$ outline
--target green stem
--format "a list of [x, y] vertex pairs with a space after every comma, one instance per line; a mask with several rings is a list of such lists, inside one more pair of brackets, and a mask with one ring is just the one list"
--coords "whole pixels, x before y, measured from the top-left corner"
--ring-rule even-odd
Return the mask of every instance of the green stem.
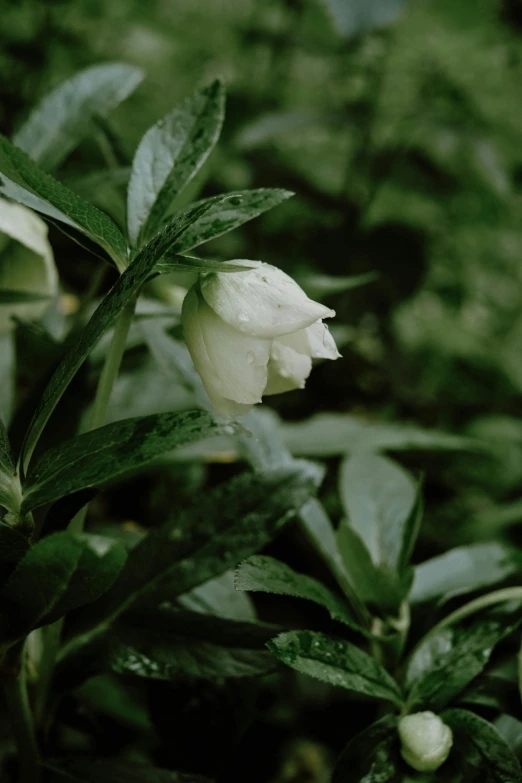
[[[105, 423], [108, 406], [113, 387], [119, 371], [125, 350], [128, 334], [133, 319], [136, 302], [135, 296], [125, 307], [117, 318], [111, 343], [108, 350], [97, 387], [89, 429], [93, 430], [101, 427]], [[87, 512], [87, 505], [78, 512], [68, 527], [73, 532], [82, 532]]]
[[493, 605], [514, 600], [522, 600], [522, 587], [518, 586], [501, 589], [487, 594], [471, 601], [448, 615], [438, 623], [419, 641], [410, 655], [411, 658], [420, 645], [424, 643], [426, 639], [437, 633], [441, 630], [462, 620], [481, 610]]
[[466, 604], [448, 615], [429, 631], [429, 635], [457, 622], [489, 606], [513, 600], [522, 600], [522, 587], [511, 587], [495, 591], [480, 597]]
[[106, 357], [99, 381], [95, 398], [90, 426], [91, 431], [104, 425], [105, 419], [112, 390], [120, 368], [126, 345], [129, 330], [133, 319], [137, 298], [133, 298], [124, 308], [117, 319], [112, 340]]
[[19, 669], [16, 674], [6, 677], [4, 684], [4, 691], [11, 722], [11, 727], [18, 751], [19, 767], [19, 783], [37, 783], [40, 775], [39, 753], [34, 728], [33, 718], [28, 697], [23, 652]]
[[[129, 330], [133, 319], [137, 297], [134, 297], [125, 307], [117, 318], [111, 343], [104, 362], [95, 397], [89, 430], [93, 430], [102, 426], [105, 422], [107, 410], [112, 390], [120, 368], [124, 353]], [[45, 650], [41, 663], [40, 674], [36, 697], [36, 715], [39, 723], [43, 720], [53, 669], [60, 646], [63, 624], [63, 618], [50, 625], [46, 633]], [[84, 506], [71, 521], [68, 528], [72, 532], [81, 532], [84, 526], [88, 506]]]

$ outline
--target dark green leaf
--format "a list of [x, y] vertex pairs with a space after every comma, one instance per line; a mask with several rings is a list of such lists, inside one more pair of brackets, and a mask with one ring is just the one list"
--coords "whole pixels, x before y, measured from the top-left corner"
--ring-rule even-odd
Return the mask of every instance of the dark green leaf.
[[99, 536], [61, 532], [44, 538], [30, 548], [19, 562], [0, 592], [0, 635], [5, 642], [19, 638], [35, 627], [53, 621], [71, 609], [96, 599], [114, 582], [125, 560], [125, 550], [118, 542]]
[[45, 623], [51, 623], [74, 608], [88, 604], [94, 601], [112, 585], [122, 569], [127, 558], [127, 552], [122, 543], [114, 539], [105, 536], [81, 533], [76, 535], [78, 540], [82, 545], [82, 550], [75, 570], [69, 582], [66, 592], [59, 598], [45, 617]]
[[117, 316], [137, 292], [146, 280], [156, 263], [170, 247], [178, 252], [184, 252], [183, 237], [191, 223], [212, 206], [213, 201], [209, 200], [203, 205], [191, 207], [166, 226], [165, 230], [142, 250], [117, 281], [98, 307], [85, 328], [78, 342], [67, 354], [59, 365], [42, 395], [39, 406], [35, 412], [24, 443], [24, 466], [26, 470], [33, 450], [44, 427], [50, 416], [70, 382], [93, 348], [112, 324]]
[[500, 542], [489, 542], [456, 548], [422, 563], [415, 567], [415, 575], [410, 599], [412, 603], [420, 603], [449, 595], [459, 595], [489, 586], [502, 581], [522, 571], [522, 553], [516, 548]]
[[253, 677], [275, 670], [274, 658], [267, 651], [253, 650], [242, 647], [224, 647], [205, 641], [151, 631], [147, 629], [116, 629], [111, 640], [111, 654], [109, 664], [112, 671], [119, 674], [131, 674], [140, 677], [172, 681], [189, 678], [197, 679], [220, 680], [224, 678]]
[[127, 687], [127, 683], [120, 678], [111, 674], [104, 674], [96, 677], [92, 677], [75, 690], [74, 696], [81, 704], [81, 708], [86, 710], [90, 714], [107, 716], [118, 723], [142, 734], [151, 735], [152, 728], [146, 705], [142, 701], [139, 693]]
[[254, 555], [239, 565], [236, 570], [235, 579], [235, 585], [237, 590], [264, 592], [282, 595], [287, 595], [312, 601], [326, 608], [332, 618], [350, 626], [354, 626], [354, 620], [345, 602], [316, 580], [306, 575], [297, 573], [287, 565], [271, 557], [259, 555]]
[[238, 561], [250, 555], [268, 543], [288, 520], [293, 517], [314, 490], [321, 476], [312, 466], [297, 463], [293, 468], [256, 474], [245, 473], [199, 497], [195, 503], [179, 512], [175, 521], [151, 532], [129, 555], [126, 567], [112, 589], [81, 618], [80, 624], [91, 625], [101, 617], [121, 611], [122, 607], [130, 605], [140, 596], [161, 601], [166, 595], [170, 600], [236, 566]]
[[489, 722], [466, 710], [452, 709], [444, 712], [441, 716], [445, 723], [450, 726], [454, 734], [454, 749], [452, 756], [458, 750], [460, 758], [457, 763], [465, 774], [462, 780], [471, 783], [475, 781], [482, 783], [520, 783], [522, 779], [522, 772], [518, 759], [494, 727]]
[[395, 746], [397, 737], [397, 717], [387, 715], [366, 729], [354, 736], [343, 751], [337, 762], [332, 776], [331, 783], [386, 783], [401, 782], [404, 776], [399, 773], [399, 763]]
[[140, 677], [172, 681], [190, 679], [219, 680], [223, 678], [251, 677], [274, 670], [277, 664], [264, 645], [279, 627], [260, 623], [234, 621], [176, 609], [164, 603], [160, 608], [150, 605], [141, 610], [133, 610], [124, 614], [105, 631], [78, 638], [63, 658], [59, 674], [60, 688], [84, 676], [87, 662], [89, 672], [111, 671], [118, 674], [130, 674]]
[[[192, 224], [184, 237], [183, 250], [177, 252], [185, 252], [236, 228], [266, 211], [280, 204], [294, 194], [283, 189], [258, 189], [228, 193], [226, 202], [215, 201], [211, 204], [211, 208]], [[213, 201], [212, 199], [206, 199], [196, 203], [203, 206]]]
[[340, 493], [350, 526], [357, 532], [371, 556], [372, 561], [376, 566], [388, 565], [395, 570], [399, 570], [404, 542], [405, 530], [416, 501], [417, 493], [416, 484], [408, 473], [396, 463], [386, 457], [371, 453], [357, 455], [344, 460], [340, 469]]
[[393, 615], [398, 613], [400, 606], [410, 587], [413, 574], [413, 570], [405, 571], [400, 577], [390, 564], [375, 565], [372, 561], [370, 555], [359, 534], [343, 520], [337, 532], [337, 544], [342, 557], [343, 563], [351, 583], [360, 599], [366, 603], [380, 608]]
[[248, 271], [250, 267], [207, 259], [198, 258], [196, 257], [171, 253], [167, 253], [154, 267], [155, 272], [161, 274], [169, 274], [173, 272], [187, 271], [198, 272], [224, 272], [235, 273], [243, 271]]
[[196, 92], [150, 129], [143, 137], [136, 152], [129, 184], [127, 212], [129, 237], [133, 245], [141, 245], [157, 233], [170, 209], [175, 198], [198, 171], [212, 150], [219, 136], [224, 116], [224, 91], [219, 81], [215, 81], [212, 85]]
[[82, 199], [44, 171], [20, 149], [12, 144], [9, 140], [0, 135], [0, 191], [8, 197], [51, 218], [65, 223], [81, 232], [105, 249], [114, 261], [123, 267], [127, 262], [127, 247], [125, 239], [117, 227], [107, 215]]
[[520, 602], [516, 606], [512, 611], [490, 612], [464, 625], [453, 625], [428, 634], [416, 647], [409, 661], [405, 677], [405, 686], [408, 692], [408, 710], [431, 709], [437, 712], [445, 706], [461, 692], [486, 666], [496, 645], [520, 625]]
[[30, 547], [30, 543], [19, 531], [7, 524], [0, 522], [0, 589], [5, 584], [11, 574]]
[[57, 773], [56, 781], [81, 781], [85, 783], [213, 783], [208, 778], [204, 778], [197, 775], [178, 773], [141, 764], [134, 760], [112, 759], [74, 758], [70, 759], [51, 759], [46, 761], [45, 767]]
[[49, 170], [56, 168], [91, 131], [95, 120], [108, 114], [134, 90], [143, 78], [143, 73], [138, 69], [127, 64], [112, 63], [95, 66], [84, 70], [49, 93], [32, 112], [13, 138], [13, 142], [22, 149], [42, 167]]
[[140, 469], [162, 454], [205, 437], [234, 432], [239, 425], [233, 424], [217, 424], [209, 413], [202, 411], [190, 411], [179, 413], [165, 413], [123, 420], [80, 435], [46, 452], [31, 469], [24, 484], [24, 496], [23, 509], [27, 511], [90, 487], [94, 487], [112, 480], [130, 471]]
[[98, 488], [88, 488], [74, 493], [55, 502], [49, 509], [46, 514], [41, 534], [43, 536], [65, 529], [78, 512], [92, 500], [98, 493]]
[[269, 648], [279, 660], [298, 671], [323, 681], [333, 686], [340, 687], [376, 698], [388, 700], [397, 706], [402, 706], [402, 697], [399, 687], [395, 681], [377, 661], [354, 645], [344, 640], [331, 638], [320, 633], [309, 631], [290, 631], [279, 635], [268, 644]]

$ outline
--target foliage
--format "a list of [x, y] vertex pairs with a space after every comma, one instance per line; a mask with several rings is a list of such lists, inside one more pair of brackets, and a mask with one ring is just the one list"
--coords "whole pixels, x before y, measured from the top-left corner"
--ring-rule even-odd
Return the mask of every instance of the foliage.
[[[0, 36], [1, 107], [0, 196], [38, 213], [47, 224], [60, 282], [59, 291], [0, 289], [0, 316], [10, 326], [0, 337], [0, 675], [4, 696], [0, 709], [0, 776], [2, 780], [191, 783], [377, 783], [419, 780], [401, 756], [397, 724], [402, 716], [425, 710], [436, 712], [454, 734], [449, 759], [425, 781], [522, 782], [521, 654], [522, 550], [521, 300], [520, 99], [522, 17], [516, 1], [290, 0], [171, 3], [133, 0], [25, 2], [4, 8]], [[239, 421], [216, 416], [185, 346], [181, 323], [183, 294], [201, 275], [245, 272], [240, 259], [263, 259], [295, 277], [307, 294], [337, 311], [331, 330], [344, 358], [318, 366], [305, 389], [277, 396]], [[16, 254], [14, 233], [0, 234], [0, 268], [12, 257], [28, 281], [30, 248]]]

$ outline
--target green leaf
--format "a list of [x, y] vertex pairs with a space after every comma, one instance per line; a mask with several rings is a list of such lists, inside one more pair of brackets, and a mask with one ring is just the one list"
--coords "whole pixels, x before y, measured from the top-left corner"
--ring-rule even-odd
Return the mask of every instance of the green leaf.
[[132, 675], [144, 678], [171, 681], [191, 679], [218, 680], [231, 678], [252, 677], [272, 671], [277, 667], [274, 659], [266, 649], [266, 643], [279, 627], [267, 624], [234, 621], [193, 612], [174, 609], [165, 603], [160, 606], [147, 605], [141, 610], [127, 612], [109, 627], [76, 640], [62, 657], [57, 677], [60, 691], [77, 685], [79, 678], [85, 678], [87, 671], [91, 674], [111, 671], [117, 674]]
[[189, 208], [166, 226], [165, 230], [142, 250], [117, 281], [98, 307], [84, 329], [78, 342], [66, 355], [59, 365], [42, 395], [26, 436], [23, 449], [24, 465], [26, 469], [33, 450], [45, 425], [68, 385], [91, 351], [119, 314], [147, 279], [155, 264], [170, 247], [179, 252], [184, 252], [183, 238], [191, 223], [213, 206], [214, 200], [209, 200], [206, 204]]
[[391, 715], [386, 715], [378, 721], [354, 736], [343, 751], [337, 762], [332, 776], [331, 783], [345, 783], [349, 780], [354, 783], [400, 783], [403, 779], [403, 775], [399, 771], [399, 762], [394, 745], [397, 741], [397, 718]]
[[519, 759], [522, 752], [522, 722], [510, 715], [505, 713], [500, 715], [495, 721], [494, 726], [503, 739]]
[[179, 773], [138, 763], [134, 760], [116, 759], [69, 758], [65, 759], [47, 759], [44, 767], [57, 773], [56, 782], [63, 781], [81, 781], [85, 783], [213, 783], [208, 779], [196, 775]]
[[81, 703], [81, 709], [87, 709], [90, 714], [106, 716], [120, 724], [142, 734], [151, 735], [152, 727], [147, 708], [136, 692], [129, 689], [123, 680], [111, 674], [106, 674], [90, 678], [75, 690], [74, 697]]
[[254, 555], [237, 566], [235, 577], [235, 586], [237, 590], [260, 592], [291, 596], [312, 601], [326, 608], [332, 618], [353, 627], [355, 622], [345, 602], [316, 580], [306, 575], [298, 573], [285, 564], [269, 556]]
[[184, 101], [164, 118], [146, 132], [139, 145], [135, 155], [129, 184], [127, 209], [129, 237], [133, 245], [141, 245], [157, 233], [170, 209], [175, 198], [195, 175], [209, 155], [218, 139], [224, 118], [224, 89], [218, 80], [209, 86], [198, 91]]
[[293, 195], [290, 191], [279, 189], [255, 189], [228, 193], [225, 201], [206, 199], [195, 203], [200, 205], [210, 204], [210, 209], [194, 222], [184, 236], [183, 251], [178, 250], [178, 252], [185, 252], [206, 242], [222, 235], [236, 228], [266, 211], [280, 204]]
[[340, 493], [350, 526], [354, 529], [364, 543], [375, 565], [387, 565], [398, 571], [400, 568], [407, 524], [414, 507], [417, 495], [417, 486], [409, 474], [400, 466], [386, 457], [375, 454], [361, 454], [348, 458], [342, 462], [340, 470]]
[[358, 533], [349, 526], [346, 521], [342, 521], [337, 533], [337, 542], [346, 572], [358, 596], [366, 603], [380, 608], [390, 614], [397, 614], [401, 603], [410, 588], [413, 571], [407, 571], [400, 577], [395, 570], [388, 564], [376, 565], [372, 562], [370, 554]]
[[127, 247], [125, 239], [118, 228], [107, 215], [78, 196], [44, 171], [24, 152], [0, 134], [0, 191], [9, 198], [78, 230], [102, 247], [118, 265], [123, 266], [127, 263]]
[[53, 622], [74, 608], [88, 604], [94, 601], [112, 585], [123, 567], [127, 558], [127, 553], [125, 547], [115, 539], [104, 536], [83, 533], [76, 534], [78, 542], [82, 545], [82, 550], [75, 570], [69, 582], [66, 592], [59, 598], [45, 617], [45, 624]]
[[496, 645], [517, 628], [522, 620], [520, 616], [520, 602], [517, 602], [516, 610], [499, 612], [489, 612], [465, 625], [444, 627], [433, 633], [428, 633], [415, 648], [409, 661], [405, 675], [405, 687], [408, 693], [407, 704], [410, 712], [422, 709], [429, 709], [438, 712], [460, 693], [486, 666]]
[[0, 472], [10, 477], [14, 474], [15, 468], [11, 452], [11, 449], [6, 429], [2, 420], [0, 418]]
[[422, 563], [415, 567], [415, 576], [410, 597], [411, 603], [421, 603], [445, 596], [460, 595], [487, 587], [505, 580], [522, 571], [522, 554], [518, 548], [497, 541], [455, 548]]
[[51, 505], [45, 516], [43, 526], [40, 532], [41, 537], [57, 532], [66, 528], [79, 511], [85, 506], [97, 495], [99, 490], [96, 488], [87, 488], [60, 499]]
[[371, 423], [357, 417], [343, 414], [321, 413], [301, 422], [285, 422], [282, 426], [282, 435], [290, 451], [301, 456], [334, 456], [343, 454], [361, 452], [425, 450], [446, 450], [479, 451], [482, 447], [480, 441], [435, 430], [424, 429], [414, 425], [401, 423]]
[[489, 722], [466, 710], [458, 709], [452, 709], [444, 712], [441, 716], [445, 723], [450, 726], [454, 734], [454, 743], [460, 754], [459, 765], [466, 775], [465, 780], [471, 783], [475, 780], [481, 783], [520, 783], [522, 779], [522, 771], [518, 759], [494, 727]]
[[320, 633], [309, 631], [290, 631], [279, 635], [267, 645], [277, 658], [290, 667], [302, 673], [316, 678], [333, 686], [340, 687], [376, 698], [387, 700], [400, 707], [402, 703], [401, 692], [396, 682], [377, 661], [354, 645], [344, 640], [331, 638]]
[[160, 601], [167, 597], [171, 600], [236, 566], [238, 562], [266, 545], [297, 512], [317, 486], [321, 477], [314, 466], [299, 464], [292, 468], [255, 474], [245, 473], [197, 498], [197, 502], [181, 510], [174, 521], [150, 533], [130, 554], [125, 568], [111, 590], [79, 618], [79, 626], [90, 626], [102, 617], [116, 614], [139, 598]]
[[14, 144], [23, 150], [44, 169], [54, 170], [92, 130], [96, 119], [107, 115], [134, 90], [143, 78], [143, 74], [138, 68], [124, 64], [114, 63], [95, 66], [84, 70], [49, 93], [32, 112], [13, 138]]
[[37, 626], [53, 621], [72, 609], [94, 600], [110, 587], [123, 565], [126, 554], [124, 549], [118, 542], [99, 536], [62, 532], [48, 536], [29, 548], [0, 591], [0, 636], [3, 641], [11, 641], [21, 637]]
[[187, 678], [214, 680], [224, 678], [249, 677], [273, 671], [276, 666], [274, 659], [266, 649], [266, 643], [274, 634], [275, 626], [258, 623], [242, 622], [208, 616], [200, 613], [174, 610], [169, 605], [154, 609], [148, 606], [141, 612], [132, 612], [123, 616], [110, 636], [110, 654], [109, 664], [112, 671], [121, 674], [132, 674], [142, 677], [172, 681]]
[[23, 507], [25, 512], [85, 489], [106, 483], [128, 472], [142, 468], [159, 456], [178, 447], [206, 437], [234, 432], [238, 425], [232, 424], [218, 425], [209, 413], [202, 411], [191, 411], [179, 413], [165, 413], [123, 420], [86, 433], [64, 442], [44, 453], [30, 471], [23, 485], [24, 498]]
[[19, 562], [26, 553], [30, 547], [29, 541], [15, 528], [3, 522], [0, 522], [0, 588], [5, 584], [11, 574], [15, 569]]
[[204, 259], [191, 256], [168, 253], [154, 266], [154, 272], [161, 274], [169, 274], [175, 272], [185, 271], [200, 272], [226, 272], [231, 273], [244, 271], [248, 271], [250, 267], [208, 259]]
[[[301, 509], [299, 515], [301, 528], [317, 552], [322, 558], [342, 589], [353, 612], [359, 619], [362, 626], [370, 624], [370, 618], [358, 595], [354, 591], [346, 573], [338, 547], [333, 525], [320, 502], [315, 498], [311, 498]], [[237, 437], [240, 451], [256, 470], [277, 466], [288, 467], [295, 461], [282, 439], [279, 419], [276, 414], [268, 409], [254, 408], [244, 421], [254, 436], [253, 438]]]
[[345, 276], [337, 276], [321, 274], [308, 274], [298, 277], [297, 280], [301, 286], [311, 298], [320, 298], [333, 294], [342, 292], [363, 286], [376, 281], [379, 277], [378, 272], [370, 272], [365, 274]]
[[20, 488], [15, 475], [15, 468], [12, 457], [10, 445], [5, 427], [0, 418], [0, 505], [4, 506], [9, 510], [15, 512], [19, 512], [20, 500]]
[[249, 596], [245, 593], [237, 591], [234, 586], [234, 572], [230, 570], [194, 588], [190, 591], [178, 597], [177, 601], [183, 608], [202, 613], [233, 620], [242, 620], [253, 621], [257, 618], [255, 608]]

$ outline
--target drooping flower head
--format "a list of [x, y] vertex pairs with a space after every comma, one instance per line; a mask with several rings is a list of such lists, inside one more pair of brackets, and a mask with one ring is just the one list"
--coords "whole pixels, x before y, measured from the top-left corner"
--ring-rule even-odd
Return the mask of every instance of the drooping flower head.
[[245, 415], [263, 396], [303, 388], [311, 371], [313, 358], [337, 359], [340, 355], [328, 328], [321, 320], [335, 316], [334, 311], [310, 299], [293, 279], [276, 267], [262, 262], [237, 260], [228, 263], [251, 267], [246, 271], [206, 274], [190, 289], [184, 301], [182, 315], [184, 337], [195, 365], [216, 411], [224, 415]]

